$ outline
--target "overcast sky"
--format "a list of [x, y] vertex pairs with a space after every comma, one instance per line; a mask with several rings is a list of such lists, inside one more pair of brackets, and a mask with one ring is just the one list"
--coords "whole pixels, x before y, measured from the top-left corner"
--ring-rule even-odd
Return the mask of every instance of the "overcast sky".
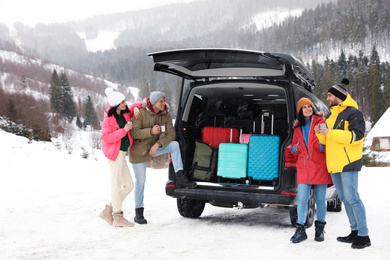
[[0, 0], [0, 21], [8, 25], [18, 21], [28, 25], [33, 26], [37, 23], [41, 23], [62, 22], [82, 20], [95, 15], [106, 14], [135, 10], [145, 9], [157, 6], [167, 5], [172, 3], [198, 1], [196, 0], [63, 0], [65, 1], [57, 0]]

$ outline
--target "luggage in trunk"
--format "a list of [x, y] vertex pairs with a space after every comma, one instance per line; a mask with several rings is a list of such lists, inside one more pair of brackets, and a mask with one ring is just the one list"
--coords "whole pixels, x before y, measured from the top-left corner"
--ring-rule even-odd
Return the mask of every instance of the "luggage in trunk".
[[251, 135], [249, 143], [248, 168], [248, 177], [252, 177], [253, 180], [264, 181], [272, 181], [276, 178], [278, 178], [279, 166], [280, 140], [280, 136], [266, 135]]
[[234, 179], [247, 178], [248, 149], [248, 144], [226, 143], [221, 143], [219, 146], [218, 165], [217, 176], [223, 178]]
[[195, 148], [192, 167], [192, 175], [194, 180], [207, 181], [212, 180], [215, 175], [216, 163], [218, 148], [213, 148], [207, 144], [197, 140], [195, 142]]
[[239, 132], [237, 128], [217, 127], [207, 126], [202, 129], [202, 141], [208, 144], [212, 147], [214, 148], [218, 148], [219, 144], [222, 143], [238, 143], [239, 139]]
[[269, 134], [273, 135], [274, 133], [274, 116], [273, 112], [268, 110], [264, 110], [263, 112], [262, 110], [261, 125], [261, 134]]

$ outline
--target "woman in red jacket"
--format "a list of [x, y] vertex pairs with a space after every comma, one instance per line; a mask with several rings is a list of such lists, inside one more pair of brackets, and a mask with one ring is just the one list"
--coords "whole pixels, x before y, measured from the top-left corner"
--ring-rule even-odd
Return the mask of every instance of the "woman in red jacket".
[[315, 222], [315, 241], [324, 241], [324, 232], [326, 209], [326, 203], [325, 199], [327, 186], [332, 183], [331, 177], [327, 170], [326, 163], [325, 147], [320, 144], [313, 128], [319, 124], [326, 123], [322, 116], [316, 113], [312, 102], [307, 98], [301, 98], [297, 104], [298, 118], [294, 125], [294, 132], [292, 144], [292, 152], [297, 154], [297, 175], [298, 199], [297, 214], [298, 212], [297, 228], [295, 234], [289, 241], [296, 243], [301, 242], [307, 238], [304, 226], [308, 209], [308, 202], [310, 194], [310, 190], [314, 187], [315, 198], [317, 209], [317, 219]]
[[107, 205], [99, 215], [103, 219], [111, 225], [118, 227], [131, 227], [135, 225], [123, 217], [122, 203], [134, 187], [133, 181], [127, 164], [126, 157], [127, 152], [133, 141], [130, 132], [133, 126], [131, 122], [131, 118], [134, 111], [134, 115], [137, 119], [140, 115], [139, 109], [142, 105], [141, 101], [134, 103], [129, 110], [126, 103], [126, 99], [124, 95], [118, 92], [114, 92], [112, 88], [107, 88], [105, 92], [107, 96], [110, 107], [105, 111], [102, 132], [102, 138], [103, 142], [102, 149], [109, 162], [111, 179], [111, 203]]

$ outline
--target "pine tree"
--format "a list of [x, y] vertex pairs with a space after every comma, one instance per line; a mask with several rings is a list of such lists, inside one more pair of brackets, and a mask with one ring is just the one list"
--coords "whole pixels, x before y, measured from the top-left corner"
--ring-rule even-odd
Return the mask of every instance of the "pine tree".
[[87, 99], [85, 107], [85, 115], [84, 126], [90, 125], [95, 129], [99, 129], [100, 125], [94, 107], [90, 96], [88, 96]]
[[76, 127], [77, 125], [80, 129], [84, 126], [83, 125], [81, 121], [79, 116], [77, 116], [76, 119]]
[[327, 90], [336, 83], [337, 83], [336, 79], [337, 65], [334, 61], [327, 58], [324, 64], [322, 78], [317, 82], [317, 86], [314, 90], [316, 95], [318, 90], [319, 92], [320, 90], [321, 97], [320, 97], [323, 102], [327, 103], [326, 100]]
[[329, 88], [329, 86], [321, 84], [322, 80], [324, 76], [324, 67], [320, 64], [313, 60], [311, 66], [309, 66], [309, 68], [312, 72], [316, 82], [316, 85], [313, 91], [316, 96], [320, 99], [324, 101], [326, 100], [327, 95], [327, 91]]
[[63, 96], [62, 102], [61, 111], [60, 111], [64, 118], [68, 119], [70, 122], [76, 115], [76, 105], [73, 99], [73, 94], [71, 89], [67, 78], [64, 72], [61, 72], [60, 75], [59, 79], [60, 85], [62, 92], [62, 98]]
[[370, 121], [375, 124], [376, 122], [381, 116], [384, 113], [385, 109], [383, 105], [385, 101], [383, 98], [383, 94], [381, 88], [381, 80], [380, 61], [378, 53], [374, 45], [370, 58], [368, 73], [369, 73], [369, 89], [370, 111]]
[[27, 80], [25, 75], [22, 75], [20, 79], [20, 81], [22, 89], [26, 89], [27, 87]]
[[166, 95], [166, 101], [170, 103], [172, 106], [173, 102], [172, 93], [171, 88], [166, 81], [164, 81], [163, 86], [161, 91]]
[[383, 97], [385, 101], [383, 102], [386, 102], [382, 105], [386, 108], [388, 108], [390, 105], [390, 64], [387, 62], [386, 62], [382, 64], [382, 70], [381, 68], [382, 74], [382, 80], [381, 80], [383, 87]]
[[17, 110], [15, 105], [12, 99], [9, 99], [7, 108], [6, 113], [6, 117], [10, 123], [11, 121], [17, 123], [19, 122], [19, 118]]
[[148, 80], [145, 79], [139, 91], [139, 96], [141, 99], [149, 97], [151, 90], [150, 85], [148, 81]]
[[61, 115], [62, 109], [62, 91], [60, 85], [60, 81], [57, 73], [56, 70], [54, 70], [51, 76], [50, 87], [50, 93], [49, 91], [51, 105], [55, 112], [60, 113]]
[[342, 51], [339, 58], [337, 65], [339, 70], [338, 77], [341, 81], [341, 79], [346, 77], [348, 68], [348, 65], [344, 51], [342, 49]]

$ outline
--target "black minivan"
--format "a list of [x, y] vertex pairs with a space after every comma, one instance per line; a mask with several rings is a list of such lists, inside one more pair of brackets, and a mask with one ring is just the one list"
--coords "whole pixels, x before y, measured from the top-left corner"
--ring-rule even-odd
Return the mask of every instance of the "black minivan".
[[[217, 177], [217, 170], [213, 169], [213, 176], [206, 180], [195, 180], [198, 186], [192, 189], [175, 187], [175, 175], [171, 163], [169, 169], [169, 179], [166, 185], [166, 194], [177, 199], [178, 212], [184, 217], [197, 218], [202, 214], [206, 202], [215, 206], [249, 208], [271, 206], [290, 210], [291, 225], [297, 224], [297, 192], [295, 159], [290, 150], [293, 133], [293, 123], [297, 116], [296, 105], [300, 98], [306, 97], [312, 100], [316, 111], [323, 111], [325, 115], [329, 114], [328, 108], [311, 93], [315, 85], [313, 76], [303, 64], [291, 55], [236, 49], [182, 49], [149, 54], [155, 63], [153, 70], [173, 74], [182, 78], [179, 106], [175, 122], [176, 138], [180, 145], [184, 168], [188, 178], [193, 179], [193, 161], [196, 141], [202, 139], [202, 129], [208, 126], [234, 128], [239, 129], [240, 134], [262, 134], [265, 127], [264, 111], [269, 111], [272, 116], [271, 134], [280, 136], [277, 176], [270, 181], [254, 181], [250, 178], [226, 179]], [[341, 205], [334, 188], [330, 187], [327, 192], [328, 210], [341, 211]], [[315, 216], [315, 207], [314, 194], [311, 195], [306, 225], [311, 227]]]

